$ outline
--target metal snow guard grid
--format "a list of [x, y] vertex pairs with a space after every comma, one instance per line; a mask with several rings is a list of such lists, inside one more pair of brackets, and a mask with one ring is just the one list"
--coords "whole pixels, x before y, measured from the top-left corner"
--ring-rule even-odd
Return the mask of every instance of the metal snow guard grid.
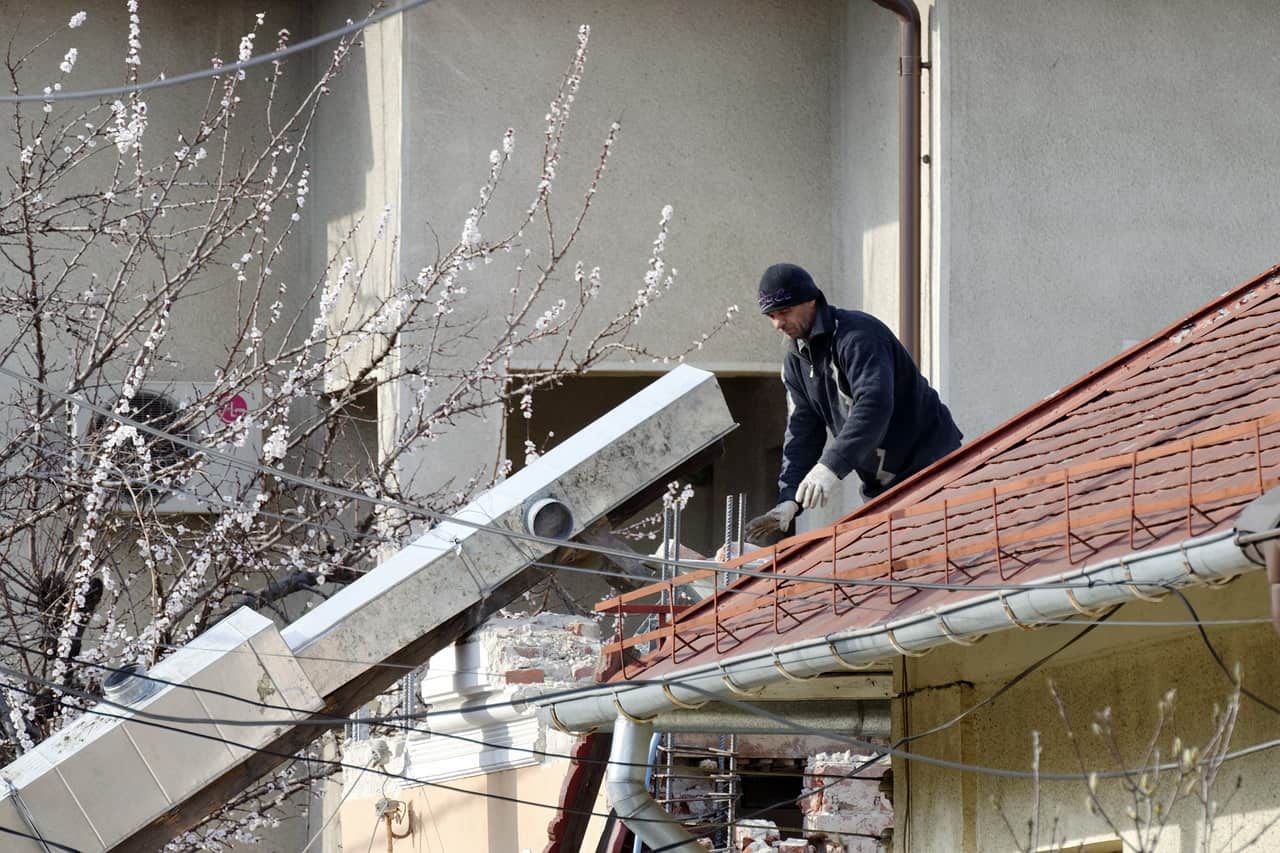
[[[1184, 534], [1188, 539], [1228, 525], [1241, 506], [1280, 482], [1280, 412], [1149, 448], [1105, 457], [936, 500], [856, 518], [791, 538], [719, 565], [719, 572], [739, 567], [772, 572], [771, 578], [745, 577], [694, 606], [673, 604], [676, 586], [716, 576], [713, 570], [696, 571], [597, 603], [596, 611], [615, 614], [657, 613], [660, 628], [628, 638], [618, 637], [603, 650], [609, 655], [654, 640], [659, 649], [638, 661], [640, 670], [665, 661], [673, 667], [711, 650], [720, 656], [761, 635], [780, 635], [809, 622], [839, 619], [845, 629], [881, 622], [908, 609], [899, 606], [921, 593], [918, 582], [966, 585], [994, 573], [1005, 583], [1028, 571], [1028, 583], [1062, 565], [1136, 551]], [[666, 604], [638, 604], [639, 599], [665, 595]], [[630, 680], [636, 674], [623, 655], [622, 677]], [[1130, 585], [1134, 597], [1149, 599], [1157, 596]], [[887, 599], [888, 608], [871, 606], [877, 596]], [[964, 644], [966, 637], [947, 637]]]

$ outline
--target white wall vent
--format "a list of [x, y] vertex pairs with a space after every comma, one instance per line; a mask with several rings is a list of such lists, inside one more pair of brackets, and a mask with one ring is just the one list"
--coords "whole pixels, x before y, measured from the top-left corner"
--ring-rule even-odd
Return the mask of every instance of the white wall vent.
[[[146, 433], [141, 436], [151, 460], [149, 469], [134, 441], [126, 439], [108, 451], [107, 484], [112, 507], [123, 512], [144, 508], [160, 513], [218, 513], [251, 497], [257, 474], [252, 466], [260, 463], [261, 431], [244, 419], [255, 407], [249, 391], [226, 392], [213, 383], [176, 382], [142, 384], [132, 401], [131, 418], [234, 458], [239, 464], [207, 456], [177, 442]], [[104, 453], [104, 441], [111, 433], [113, 419], [82, 406], [76, 413], [73, 451], [81, 455], [83, 470], [92, 472]], [[117, 398], [112, 392], [97, 396], [102, 406], [113, 406]]]

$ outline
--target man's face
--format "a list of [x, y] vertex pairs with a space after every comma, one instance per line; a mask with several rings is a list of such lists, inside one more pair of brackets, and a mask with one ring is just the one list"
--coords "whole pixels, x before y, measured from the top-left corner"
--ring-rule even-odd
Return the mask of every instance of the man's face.
[[812, 327], [816, 311], [816, 300], [809, 301], [774, 311], [767, 314], [773, 328], [791, 339], [806, 339]]

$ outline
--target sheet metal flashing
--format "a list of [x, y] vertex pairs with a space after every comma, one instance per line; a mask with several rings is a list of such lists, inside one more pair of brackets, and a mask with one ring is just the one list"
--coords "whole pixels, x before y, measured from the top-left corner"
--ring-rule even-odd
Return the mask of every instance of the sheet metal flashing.
[[[469, 617], [481, 618], [492, 595], [518, 581], [518, 574], [564, 541], [535, 541], [503, 535], [503, 530], [524, 534], [524, 513], [533, 501], [552, 497], [571, 509], [573, 523], [562, 531], [566, 540], [720, 439], [735, 427], [713, 374], [682, 365], [498, 485], [281, 632], [266, 618], [243, 608], [152, 669], [150, 676], [174, 683], [137, 702], [135, 709], [207, 722], [148, 723], [108, 706], [85, 714], [4, 769], [0, 786], [0, 827], [86, 853], [111, 849], [152, 850], [202, 817], [211, 804], [244, 787], [280, 761], [263, 762], [261, 749], [288, 742], [293, 750], [323, 728], [302, 729], [291, 722], [377, 690], [378, 682], [368, 672], [406, 648], [454, 641]], [[43, 851], [45, 843], [6, 835], [4, 850]], [[226, 725], [218, 720], [247, 721], [250, 725]]]
[[[107, 849], [184, 798], [192, 790], [218, 777], [250, 750], [275, 740], [287, 727], [283, 723], [252, 725], [255, 720], [300, 719], [321, 707], [322, 700], [291, 655], [271, 620], [243, 607], [156, 666], [147, 675], [174, 685], [162, 686], [132, 706], [133, 710], [209, 721], [204, 723], [156, 722], [113, 706], [100, 706], [83, 715], [3, 769], [4, 786], [0, 790], [0, 826], [85, 852]], [[3, 847], [5, 851], [47, 851], [39, 842], [6, 835]], [[250, 725], [226, 725], [217, 720], [240, 720]], [[295, 709], [262, 708], [256, 702]]]

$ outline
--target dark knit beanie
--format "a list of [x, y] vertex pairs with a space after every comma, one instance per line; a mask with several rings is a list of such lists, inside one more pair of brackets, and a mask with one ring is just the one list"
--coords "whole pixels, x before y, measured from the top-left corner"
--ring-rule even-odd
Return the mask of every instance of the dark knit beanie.
[[771, 266], [765, 271], [759, 283], [758, 298], [761, 313], [765, 314], [813, 300], [824, 300], [822, 292], [815, 284], [809, 273], [800, 266], [787, 263], [779, 263]]

